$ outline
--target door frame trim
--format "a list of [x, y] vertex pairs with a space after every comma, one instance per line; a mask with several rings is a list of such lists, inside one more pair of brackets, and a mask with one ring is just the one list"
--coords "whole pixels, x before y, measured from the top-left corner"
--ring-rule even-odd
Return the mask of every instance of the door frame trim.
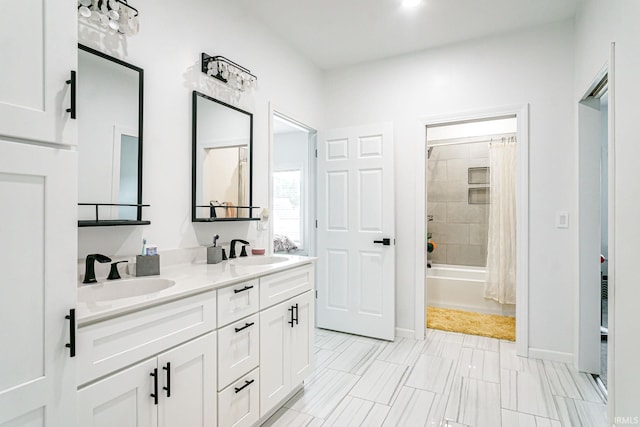
[[[273, 117], [277, 116], [290, 122], [308, 131], [309, 135], [309, 170], [305, 178], [308, 182], [308, 193], [307, 197], [308, 203], [308, 256], [315, 256], [316, 252], [316, 230], [314, 223], [317, 218], [316, 209], [316, 202], [317, 186], [315, 150], [317, 147], [317, 136], [318, 132], [317, 127], [298, 120], [291, 115], [282, 111], [287, 111], [269, 101], [268, 110], [268, 192], [267, 206], [271, 215], [273, 211], [273, 196], [274, 148], [274, 128]], [[268, 230], [267, 254], [273, 255], [273, 238], [274, 232], [271, 220]]]
[[509, 115], [515, 115], [517, 120], [517, 192], [518, 196], [516, 209], [517, 251], [516, 328], [516, 351], [519, 356], [528, 357], [529, 349], [529, 104], [511, 105], [486, 109], [417, 118], [416, 124], [416, 135], [422, 135], [416, 141], [416, 175], [415, 198], [416, 202], [415, 223], [415, 251], [416, 255], [415, 270], [415, 294], [414, 335], [416, 339], [425, 339], [426, 289], [426, 263], [424, 262], [426, 253], [426, 126], [468, 120], [476, 120]]

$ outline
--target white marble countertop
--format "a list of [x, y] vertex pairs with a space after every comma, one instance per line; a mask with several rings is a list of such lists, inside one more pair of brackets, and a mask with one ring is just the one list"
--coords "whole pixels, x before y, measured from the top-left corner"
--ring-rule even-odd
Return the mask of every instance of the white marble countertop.
[[[159, 278], [175, 281], [175, 285], [159, 291], [138, 296], [106, 300], [83, 300], [83, 295], [79, 292], [76, 311], [77, 323], [80, 327], [120, 315], [163, 303], [227, 286], [244, 281], [311, 263], [318, 258], [292, 255], [276, 255], [287, 259], [286, 261], [273, 264], [259, 265], [239, 265], [232, 261], [224, 261], [218, 264], [197, 263], [193, 264], [181, 264], [168, 267], [163, 267], [159, 276], [149, 276], [145, 278], [125, 277], [121, 280], [131, 280], [153, 278]], [[95, 284], [85, 285], [80, 283], [78, 288], [87, 286], [96, 287], [107, 287], [116, 282], [105, 281]]]

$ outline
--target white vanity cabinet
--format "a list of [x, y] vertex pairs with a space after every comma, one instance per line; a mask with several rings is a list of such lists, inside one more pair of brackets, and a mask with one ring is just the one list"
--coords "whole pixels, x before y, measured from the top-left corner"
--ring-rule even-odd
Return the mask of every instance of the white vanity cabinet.
[[51, 1], [25, 0], [21, 1], [3, 1], [0, 22], [0, 55], [3, 64], [0, 68], [0, 137], [22, 140], [33, 140], [45, 143], [76, 145], [76, 123], [65, 110], [71, 107], [71, 85], [67, 84], [71, 71], [77, 69], [77, 10], [73, 1]]
[[197, 427], [216, 427], [217, 342], [216, 331], [216, 292], [211, 291], [80, 327], [77, 339], [79, 356], [78, 367], [79, 388], [78, 393], [78, 426], [129, 426], [170, 427], [174, 426]]
[[82, 388], [78, 392], [78, 426], [130, 427], [216, 426], [215, 392], [216, 342], [215, 332], [211, 332], [177, 347]]
[[260, 380], [260, 417], [267, 415], [308, 377], [313, 369], [313, 337], [314, 317], [313, 286], [313, 267], [306, 266], [264, 277], [260, 280], [261, 301], [275, 302], [284, 300], [260, 312], [260, 347], [269, 351], [262, 351], [260, 362], [261, 375]]
[[248, 279], [195, 295], [188, 296], [109, 318], [85, 318], [78, 331], [78, 412], [77, 421], [79, 426], [156, 427], [253, 427], [266, 420], [309, 376], [313, 368], [314, 301], [313, 297], [314, 271], [312, 264], [308, 263], [263, 276], [252, 274]]

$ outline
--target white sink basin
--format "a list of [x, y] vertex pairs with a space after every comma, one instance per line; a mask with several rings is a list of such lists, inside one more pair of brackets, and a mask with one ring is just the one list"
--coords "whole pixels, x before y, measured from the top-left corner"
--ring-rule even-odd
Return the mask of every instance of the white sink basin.
[[275, 264], [283, 262], [288, 261], [288, 258], [277, 256], [253, 256], [249, 257], [236, 258], [230, 261], [230, 264], [240, 266], [258, 266]]
[[78, 289], [78, 300], [84, 302], [94, 302], [121, 299], [152, 294], [168, 288], [175, 285], [175, 281], [161, 278], [136, 278], [114, 281], [91, 285], [84, 285]]

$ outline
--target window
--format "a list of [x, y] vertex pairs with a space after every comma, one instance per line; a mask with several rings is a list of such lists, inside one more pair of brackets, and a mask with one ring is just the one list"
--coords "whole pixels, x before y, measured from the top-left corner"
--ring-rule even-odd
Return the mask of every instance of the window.
[[277, 171], [273, 174], [274, 201], [273, 205], [274, 229], [274, 234], [278, 234], [286, 236], [295, 243], [299, 248], [303, 248], [303, 225], [302, 176], [302, 172], [299, 168], [295, 170]]

